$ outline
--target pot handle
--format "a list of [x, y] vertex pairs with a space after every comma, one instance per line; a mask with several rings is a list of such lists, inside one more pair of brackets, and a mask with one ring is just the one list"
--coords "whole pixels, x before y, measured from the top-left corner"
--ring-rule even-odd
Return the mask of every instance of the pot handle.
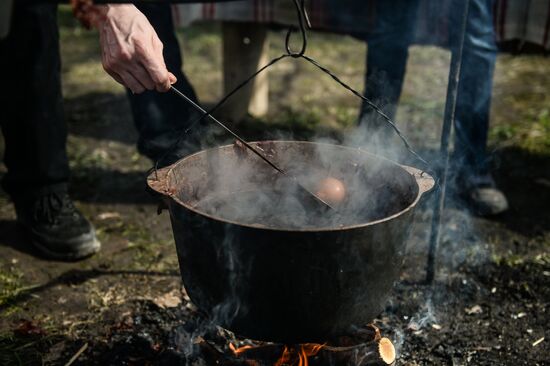
[[158, 193], [169, 196], [170, 195], [169, 182], [168, 175], [172, 169], [172, 166], [169, 166], [157, 169], [152, 168], [147, 178], [147, 185], [154, 193]]
[[419, 187], [420, 195], [422, 195], [430, 191], [434, 188], [435, 184], [435, 179], [429, 174], [419, 169], [413, 167], [407, 166], [403, 166], [404, 169], [414, 177]]
[[169, 179], [169, 174], [172, 170], [172, 165], [157, 169], [151, 169], [149, 174], [147, 178], [147, 191], [159, 199], [159, 204], [157, 209], [157, 213], [161, 214], [163, 210], [168, 208], [168, 206], [172, 192], [170, 188]]

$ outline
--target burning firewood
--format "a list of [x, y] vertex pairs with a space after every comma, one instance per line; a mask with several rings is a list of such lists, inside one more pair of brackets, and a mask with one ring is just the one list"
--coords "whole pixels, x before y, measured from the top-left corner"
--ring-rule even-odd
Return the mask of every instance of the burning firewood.
[[394, 364], [396, 357], [395, 349], [391, 341], [387, 338], [381, 338], [377, 332], [374, 338], [368, 342], [359, 345], [346, 347], [339, 347], [327, 345], [315, 344], [307, 344], [288, 346], [276, 344], [268, 344], [257, 346], [246, 346], [239, 348], [229, 345], [234, 355], [242, 359], [258, 361], [262, 364], [267, 364], [271, 360], [278, 360], [271, 364], [275, 366], [305, 366], [328, 365], [379, 366], [385, 366]]

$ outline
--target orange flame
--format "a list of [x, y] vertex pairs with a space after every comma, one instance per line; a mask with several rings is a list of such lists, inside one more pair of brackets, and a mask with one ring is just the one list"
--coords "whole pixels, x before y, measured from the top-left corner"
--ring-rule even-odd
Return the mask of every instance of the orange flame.
[[[235, 354], [235, 356], [239, 357], [243, 354], [247, 352], [246, 351], [250, 349], [258, 348], [260, 347], [256, 347], [248, 345], [237, 348], [236, 346], [231, 343], [229, 343], [229, 347], [231, 351]], [[246, 360], [246, 364], [250, 366], [260, 366], [257, 362], [252, 360], [248, 360], [247, 362]]]
[[[309, 366], [308, 358], [311, 357], [316, 356], [325, 345], [317, 344], [308, 344], [299, 345], [299, 348], [285, 346], [282, 355], [273, 366]], [[241, 356], [251, 349], [261, 348], [261, 346], [257, 347], [247, 345], [242, 347], [237, 348], [236, 346], [230, 343], [229, 346], [230, 350], [237, 356]]]
[[238, 348], [237, 348], [231, 343], [229, 343], [229, 347], [232, 352], [237, 356], [239, 356], [244, 353], [248, 350], [254, 348], [256, 348], [255, 347], [248, 345]]
[[316, 344], [303, 344], [297, 349], [292, 347], [290, 348], [285, 345], [283, 353], [279, 360], [273, 366], [309, 366], [308, 359], [309, 357], [316, 356], [320, 350], [324, 347], [324, 345]]

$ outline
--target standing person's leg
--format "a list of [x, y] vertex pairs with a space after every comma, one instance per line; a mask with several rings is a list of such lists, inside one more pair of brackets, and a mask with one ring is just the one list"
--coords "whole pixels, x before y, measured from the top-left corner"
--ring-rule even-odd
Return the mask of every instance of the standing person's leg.
[[1, 184], [11, 197], [16, 209], [18, 221], [31, 236], [33, 244], [49, 257], [64, 259], [75, 259], [94, 253], [100, 248], [90, 223], [74, 208], [67, 194], [69, 170], [65, 148], [67, 133], [64, 120], [60, 73], [59, 39], [57, 25], [57, 7], [53, 5], [34, 5], [28, 6], [15, 4], [11, 29], [7, 38], [0, 42], [0, 72], [2, 81], [9, 87], [9, 92], [4, 92], [0, 98], [1, 117], [0, 122], [5, 140], [4, 162], [8, 170]]
[[[192, 118], [197, 114], [185, 102], [171, 92], [162, 94], [155, 91], [147, 91], [139, 95], [135, 95], [128, 91], [134, 120], [139, 133], [138, 151], [154, 161], [158, 160], [172, 145], [180, 134], [187, 128]], [[170, 5], [166, 4], [142, 4], [137, 7], [144, 13], [153, 26], [164, 46], [164, 56], [168, 70], [174, 74], [178, 80], [175, 87], [191, 98], [196, 101], [196, 96], [192, 87], [182, 71], [182, 58], [178, 41], [175, 34]], [[194, 134], [190, 134], [180, 146], [177, 152], [163, 162], [165, 164], [169, 163], [178, 156], [184, 155], [199, 149], [199, 143]]]
[[64, 118], [63, 104], [61, 92], [60, 69], [56, 7], [51, 5], [37, 5], [35, 6], [16, 6], [9, 36], [5, 40], [0, 42], [0, 71], [4, 85], [9, 86], [10, 93], [2, 92], [1, 103], [3, 116], [1, 122], [6, 142], [5, 161], [8, 171], [2, 182], [4, 189], [15, 199], [39, 191], [66, 190], [69, 177], [69, 170], [65, 147], [67, 134]]
[[[477, 211], [482, 214], [496, 214], [506, 210], [508, 204], [503, 194], [497, 190], [489, 173], [488, 158], [486, 153], [494, 72], [497, 53], [497, 49], [493, 23], [493, 0], [471, 0], [464, 46], [461, 73], [457, 101], [455, 127], [455, 152], [454, 156], [461, 172], [463, 192]], [[452, 15], [462, 13], [457, 10], [451, 13], [453, 29], [459, 30], [461, 21]], [[453, 48], [458, 44], [459, 31], [455, 31], [451, 40]], [[462, 8], [461, 1], [455, 1], [455, 6]]]
[[[390, 118], [394, 118], [395, 113], [403, 85], [408, 57], [408, 49], [414, 38], [418, 7], [418, 0], [374, 0], [375, 24], [373, 31], [368, 35], [367, 70], [365, 84], [365, 96], [382, 109]], [[382, 118], [371, 109], [367, 104], [363, 103], [360, 116], [360, 123], [365, 123], [370, 132], [375, 133], [383, 140], [387, 139], [390, 129]]]

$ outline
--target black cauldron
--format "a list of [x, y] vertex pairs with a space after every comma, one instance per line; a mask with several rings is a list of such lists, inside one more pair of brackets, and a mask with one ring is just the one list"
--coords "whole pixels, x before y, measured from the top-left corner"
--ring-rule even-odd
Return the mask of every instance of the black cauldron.
[[283, 227], [264, 222], [242, 222], [201, 209], [200, 203], [214, 192], [236, 197], [242, 192], [270, 187], [280, 179], [280, 175], [251, 153], [235, 144], [199, 152], [149, 175], [148, 180], [149, 187], [163, 195], [169, 209], [183, 283], [192, 301], [217, 324], [247, 338], [285, 343], [323, 342], [331, 337], [350, 333], [354, 326], [362, 326], [372, 321], [381, 311], [394, 282], [398, 277], [405, 252], [405, 244], [415, 209], [422, 195], [434, 186], [433, 178], [417, 169], [400, 165], [362, 150], [334, 145], [304, 142], [270, 141], [252, 143], [276, 163], [288, 171], [306, 180], [310, 171], [325, 171], [345, 182], [353, 180], [360, 185], [356, 191], [367, 192], [366, 198], [349, 197], [351, 201], [369, 206], [369, 213], [344, 224], [315, 227]]

